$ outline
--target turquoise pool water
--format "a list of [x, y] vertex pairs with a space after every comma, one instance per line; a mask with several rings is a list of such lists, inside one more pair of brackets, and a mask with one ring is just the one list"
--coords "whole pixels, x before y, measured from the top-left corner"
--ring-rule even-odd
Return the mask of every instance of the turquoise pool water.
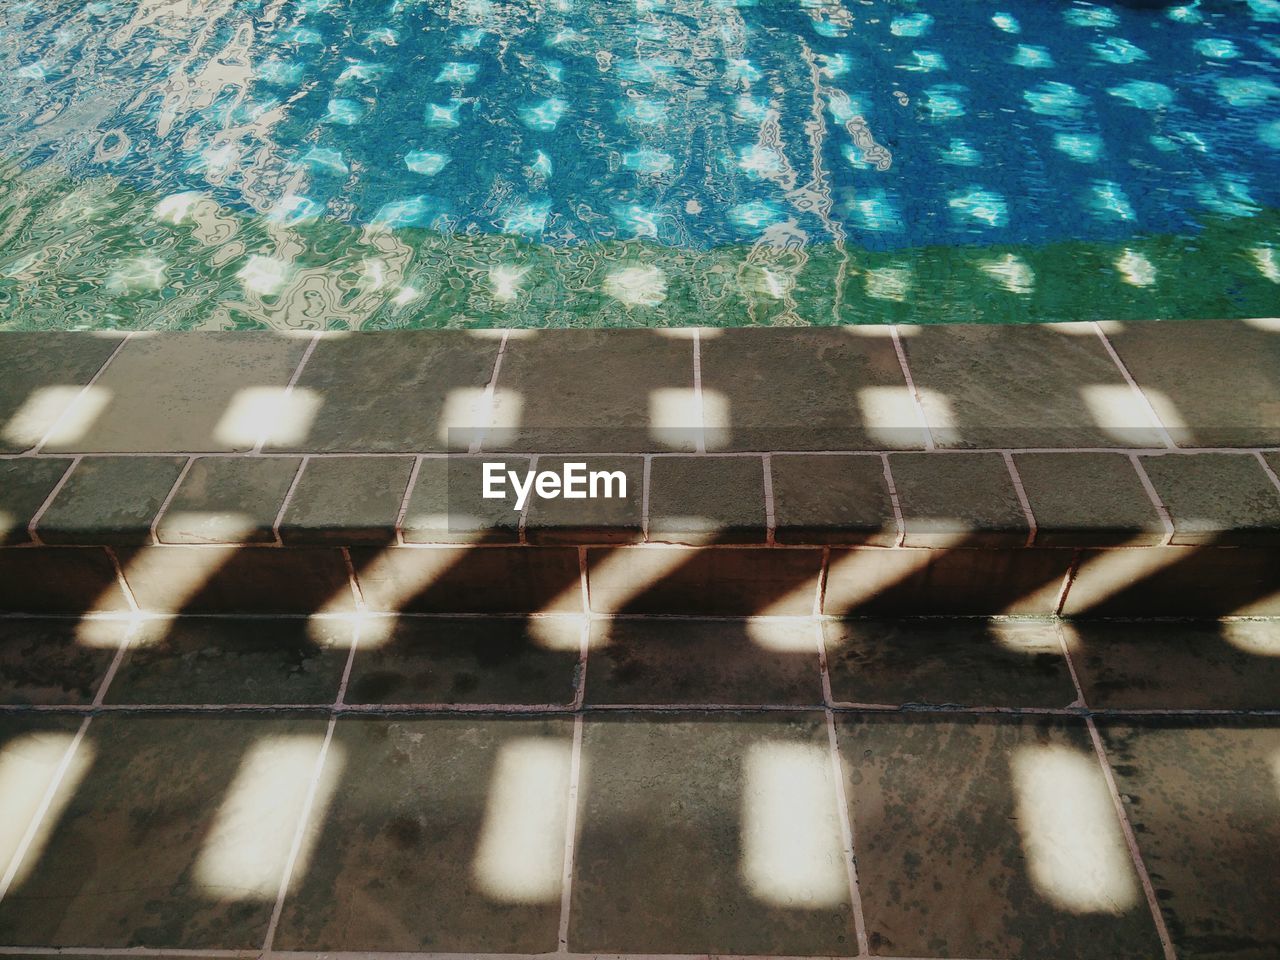
[[1048, 0], [869, 2], [826, 0], [439, 0], [102, 0], [85, 4], [25, 0], [0, 7], [0, 192], [0, 324], [7, 326], [369, 326], [809, 323], [1248, 315], [1280, 296], [1280, 177], [1280, 0], [1097, 4]]

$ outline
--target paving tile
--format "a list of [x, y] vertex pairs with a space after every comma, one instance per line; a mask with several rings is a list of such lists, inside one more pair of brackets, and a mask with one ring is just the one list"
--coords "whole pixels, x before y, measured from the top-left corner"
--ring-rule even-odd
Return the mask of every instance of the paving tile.
[[81, 622], [69, 619], [33, 619], [0, 619], [0, 702], [11, 704], [84, 704], [91, 703], [118, 649], [126, 640], [131, 625], [125, 622], [97, 621], [83, 631]]
[[588, 551], [590, 602], [593, 613], [634, 613], [719, 616], [786, 615], [811, 615], [821, 566], [821, 550], [790, 549], [786, 550], [721, 547], [699, 549], [675, 547], [596, 548]]
[[701, 428], [693, 398], [693, 340], [652, 330], [607, 330], [559, 330], [522, 333], [509, 338], [497, 384], [494, 425], [485, 439], [484, 449], [554, 453], [591, 452], [645, 452], [694, 449]]
[[1008, 621], [965, 618], [961, 619], [914, 619], [829, 621], [823, 624], [832, 696], [839, 702], [870, 704], [953, 704], [976, 706], [1062, 708], [1078, 699], [1053, 621]]
[[912, 374], [936, 442], [945, 447], [1152, 447], [1162, 445], [1162, 438], [1140, 398], [1130, 388], [1090, 324], [960, 325], [927, 325], [914, 328], [903, 342]]
[[125, 577], [140, 607], [147, 612], [205, 614], [311, 614], [317, 612], [355, 612], [348, 569], [338, 549], [295, 547], [286, 549], [167, 545], [120, 552]]
[[327, 457], [310, 459], [304, 468], [279, 528], [282, 541], [287, 544], [330, 543], [347, 546], [358, 543], [387, 543], [395, 541], [395, 525], [413, 467], [413, 459], [405, 457]]
[[267, 449], [312, 452], [411, 453], [467, 448], [488, 411], [479, 402], [493, 371], [500, 340], [491, 336], [462, 331], [433, 331], [428, 337], [414, 331], [383, 331], [324, 336], [319, 342], [296, 385], [318, 408], [309, 429], [293, 436], [272, 436]]
[[186, 460], [180, 457], [93, 457], [81, 460], [41, 520], [37, 533], [44, 542], [83, 545], [135, 545], [149, 542], [152, 523], [177, 479]]
[[485, 498], [485, 463], [498, 463], [504, 478], [510, 470], [523, 478], [530, 468], [531, 459], [523, 457], [494, 457], [427, 458], [423, 460], [409, 501], [403, 523], [404, 540], [411, 543], [518, 542], [521, 512], [515, 509], [516, 498], [509, 483], [504, 482], [505, 498]]
[[283, 392], [307, 347], [307, 338], [290, 334], [247, 332], [226, 333], [182, 332], [135, 337], [121, 350], [92, 389], [71, 408], [45, 449], [54, 452], [223, 452], [252, 450], [263, 431], [281, 419], [296, 420], [294, 405], [283, 401]]
[[893, 546], [899, 534], [881, 458], [873, 456], [806, 455], [776, 455], [770, 458], [776, 530], [775, 539], [780, 543], [819, 544], [869, 544]]
[[1094, 708], [1158, 709], [1280, 709], [1280, 620], [1174, 621], [1075, 621], [1063, 624], [1087, 703]]
[[325, 704], [334, 702], [353, 638], [353, 626], [345, 621], [284, 618], [264, 620], [184, 618], [145, 622], [135, 636], [108, 692], [107, 703], [181, 704]]
[[814, 626], [807, 621], [618, 619], [592, 622], [586, 702], [600, 704], [821, 704], [822, 696]]
[[1280, 755], [1280, 728], [1273, 719], [1257, 722], [1217, 720], [1211, 724], [1188, 722], [1102, 722], [1101, 732], [1177, 955], [1184, 958], [1218, 958], [1224, 960], [1264, 960], [1280, 955], [1280, 900], [1275, 881], [1276, 850], [1280, 849], [1280, 789], [1277, 785], [1277, 759]]
[[381, 551], [358, 547], [350, 550], [361, 588], [370, 611], [384, 612], [457, 613], [582, 613], [581, 578], [577, 551], [569, 548], [537, 547], [505, 547], [479, 548], [425, 547], [421, 548], [391, 548]]
[[845, 328], [824, 330], [748, 329], [724, 330], [703, 338], [700, 345], [703, 396], [713, 398], [709, 411], [723, 410], [722, 419], [713, 421], [715, 448], [756, 451], [803, 450], [920, 449], [925, 439], [892, 340], [887, 336], [869, 336], [865, 330]]
[[408, 704], [466, 703], [472, 704], [567, 704], [574, 701], [583, 626], [580, 618], [443, 618], [431, 617], [366, 624], [354, 663], [346, 696], [347, 703]]
[[284, 908], [275, 942], [277, 949], [466, 953], [552, 953], [557, 947], [572, 737], [571, 720], [455, 719], [394, 720], [361, 718], [343, 720], [336, 727], [330, 756], [343, 762], [340, 782], [325, 816], [311, 818], [308, 844], [319, 853], [295, 881]]
[[582, 500], [562, 498], [552, 499], [537, 498], [532, 502], [525, 521], [525, 534], [528, 542], [551, 544], [624, 543], [643, 541], [642, 510], [644, 467], [643, 458], [632, 456], [610, 457], [538, 457], [538, 469], [562, 473], [566, 463], [584, 463], [588, 478], [594, 473], [621, 473], [625, 479], [626, 495], [622, 497], [618, 479], [609, 479], [611, 495], [606, 496], [605, 480], [601, 478], [596, 488], [597, 496]]
[[1168, 511], [1174, 526], [1173, 544], [1192, 545], [1211, 543], [1241, 545], [1280, 544], [1280, 492], [1254, 456], [1206, 453], [1185, 455], [1148, 456], [1139, 458], [1155, 489]]
[[1194, 546], [1147, 547], [1139, 550], [1084, 551], [1061, 610], [1065, 617], [1167, 617], [1280, 616], [1280, 561], [1274, 548]]
[[648, 536], [651, 541], [694, 544], [719, 543], [764, 543], [767, 531], [763, 462], [759, 457], [660, 457], [651, 461]]
[[1280, 446], [1280, 325], [1273, 321], [1181, 321], [1174, 323], [1127, 323], [1107, 333], [1119, 356], [1162, 418], [1175, 442], [1181, 446]]
[[182, 481], [173, 499], [156, 525], [156, 532], [160, 542], [173, 544], [262, 543], [275, 542], [274, 524], [301, 464], [301, 458], [219, 458], [198, 458]]
[[[9, 868], [29, 825], [37, 813], [44, 797], [55, 777], [82, 721], [79, 716], [29, 715], [0, 715], [0, 821], [4, 826], [0, 831], [0, 861]], [[13, 889], [20, 890], [40, 849], [39, 844], [34, 842], [18, 867], [13, 882]], [[67, 772], [72, 779], [83, 773], [83, 765], [71, 765]]]
[[1014, 461], [1037, 525], [1036, 544], [1044, 546], [1076, 547], [1121, 545], [1146, 546], [1164, 543], [1167, 535], [1162, 520], [1127, 455], [1107, 453], [1050, 453], [1046, 454], [1014, 454]]
[[18, 453], [33, 447], [52, 429], [83, 387], [102, 366], [119, 344], [121, 335], [112, 333], [72, 333], [42, 331], [29, 333], [0, 332], [0, 453]]
[[568, 939], [569, 951], [596, 953], [779, 955], [854, 955], [856, 951], [829, 744], [821, 715], [719, 718], [621, 715], [589, 720], [584, 727], [578, 840]]
[[0, 460], [0, 544], [30, 543], [29, 523], [71, 465], [72, 460], [59, 458], [42, 459]]
[[124, 612], [130, 609], [109, 556], [100, 548], [53, 547], [49, 548], [12, 547], [0, 549], [0, 610], [13, 613], [56, 614], [79, 614], [87, 612]]
[[868, 715], [841, 717], [838, 737], [848, 776], [847, 800], [857, 842], [859, 879], [871, 953], [884, 956], [1018, 957], [1155, 960], [1163, 954], [1100, 766], [1082, 722], [1047, 719]]
[[325, 729], [324, 718], [134, 716], [95, 718], [70, 770], [53, 799], [54, 825], [29, 870], [0, 903], [0, 940], [11, 945], [257, 949], [261, 945]]
[[889, 460], [905, 526], [904, 546], [947, 547], [962, 541], [966, 547], [1016, 547], [1027, 543], [1029, 527], [1006, 463], [1000, 454], [894, 454]]
[[830, 615], [905, 616], [940, 615], [965, 616], [1021, 615], [1025, 616], [1050, 615], [1056, 612], [1072, 552], [1059, 549], [1020, 548], [1000, 549], [887, 549], [871, 547], [832, 551], [825, 589], [823, 612]]

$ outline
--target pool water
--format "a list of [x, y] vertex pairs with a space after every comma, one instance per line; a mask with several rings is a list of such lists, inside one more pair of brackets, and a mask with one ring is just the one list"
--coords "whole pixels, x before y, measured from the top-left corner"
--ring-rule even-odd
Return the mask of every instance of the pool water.
[[94, 0], [11, 0], [0, 7], [0, 326], [163, 328], [799, 324], [1216, 317], [1274, 314], [1280, 286], [1280, 0], [1082, 3], [1063, 0], [522, 0]]

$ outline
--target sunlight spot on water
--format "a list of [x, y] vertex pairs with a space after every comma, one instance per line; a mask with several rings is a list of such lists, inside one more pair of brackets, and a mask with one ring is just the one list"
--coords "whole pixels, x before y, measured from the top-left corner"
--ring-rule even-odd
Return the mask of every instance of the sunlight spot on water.
[[1100, 158], [1102, 150], [1102, 139], [1096, 135], [1058, 132], [1054, 136], [1054, 147], [1072, 159], [1084, 163], [1094, 163]]
[[1142, 254], [1126, 248], [1123, 253], [1115, 262], [1115, 267], [1123, 276], [1126, 283], [1138, 287], [1147, 287], [1155, 284], [1157, 276], [1157, 270], [1148, 258]]
[[1021, 30], [1019, 22], [1013, 15], [1002, 12], [998, 12], [991, 17], [992, 23], [999, 29], [1006, 33], [1013, 34], [1018, 34]]
[[166, 275], [166, 263], [156, 257], [142, 257], [122, 262], [105, 280], [105, 289], [110, 293], [123, 295], [135, 292], [158, 290], [165, 285]]
[[604, 281], [603, 289], [607, 295], [629, 307], [637, 306], [650, 307], [656, 306], [665, 300], [667, 295], [667, 278], [662, 270], [654, 266], [640, 266], [621, 269], [608, 274]]
[[199, 191], [187, 191], [182, 193], [172, 194], [162, 199], [154, 208], [154, 215], [157, 220], [175, 225], [179, 225], [187, 220], [194, 206], [207, 197]]
[[494, 298], [502, 302], [510, 302], [515, 300], [519, 294], [521, 283], [524, 277], [531, 269], [526, 266], [500, 265], [491, 268], [489, 272], [489, 280], [491, 292]]
[[287, 281], [289, 273], [288, 265], [282, 260], [260, 255], [252, 255], [236, 275], [246, 290], [261, 295], [271, 295], [279, 291]]
[[1035, 274], [1031, 267], [1014, 254], [1006, 254], [1002, 259], [979, 261], [979, 268], [988, 276], [995, 280], [1007, 291], [1021, 295], [1030, 294], [1034, 288]]
[[900, 302], [905, 301], [912, 285], [912, 271], [905, 267], [884, 267], [866, 270], [866, 294], [873, 299]]
[[1260, 273], [1271, 282], [1280, 284], [1280, 261], [1274, 248], [1260, 246], [1249, 249], [1250, 256]]

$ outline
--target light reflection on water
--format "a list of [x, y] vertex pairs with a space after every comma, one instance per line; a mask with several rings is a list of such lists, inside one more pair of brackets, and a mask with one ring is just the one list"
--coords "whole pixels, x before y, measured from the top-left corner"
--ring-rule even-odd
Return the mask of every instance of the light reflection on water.
[[[729, 324], [1228, 316], [1271, 312], [1277, 243], [1280, 11], [1269, 4], [1203, 0], [1186, 5], [850, 0], [107, 0], [71, 7], [54, 0], [19, 0], [0, 7], [0, 136], [8, 146], [0, 181], [0, 327], [348, 326]], [[987, 265], [1017, 262], [1030, 270], [1013, 283]]]

